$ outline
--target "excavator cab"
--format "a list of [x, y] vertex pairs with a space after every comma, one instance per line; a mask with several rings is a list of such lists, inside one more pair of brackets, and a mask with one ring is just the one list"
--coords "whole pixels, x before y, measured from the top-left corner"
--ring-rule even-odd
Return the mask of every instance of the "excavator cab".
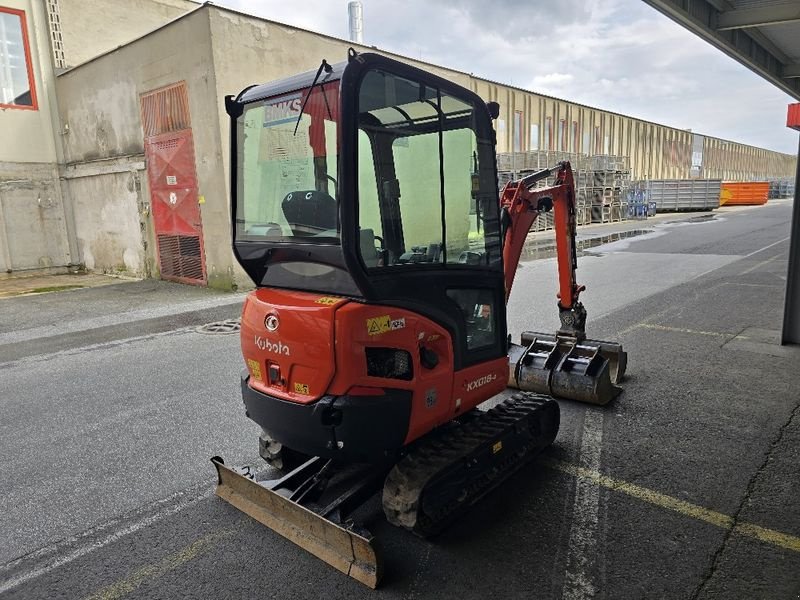
[[453, 371], [507, 355], [501, 234], [492, 124], [485, 104], [479, 97], [441, 78], [375, 54], [352, 54], [349, 61], [274, 84], [251, 88], [227, 105], [238, 113], [232, 159], [240, 176], [235, 178], [234, 247], [238, 259], [257, 286], [350, 297], [368, 303], [385, 303], [423, 315], [445, 328], [453, 338]]

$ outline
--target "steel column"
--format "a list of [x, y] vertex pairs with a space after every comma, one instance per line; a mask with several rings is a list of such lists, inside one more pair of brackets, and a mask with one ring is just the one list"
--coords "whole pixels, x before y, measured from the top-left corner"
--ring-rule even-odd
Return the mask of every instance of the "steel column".
[[782, 344], [800, 344], [800, 273], [797, 273], [800, 269], [800, 141], [798, 147], [798, 162], [796, 174], [789, 258], [786, 291], [782, 337]]

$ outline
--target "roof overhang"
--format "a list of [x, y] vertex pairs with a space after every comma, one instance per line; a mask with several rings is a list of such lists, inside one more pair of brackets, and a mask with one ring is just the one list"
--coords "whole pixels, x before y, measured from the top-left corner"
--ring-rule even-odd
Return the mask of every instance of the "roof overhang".
[[795, 0], [678, 0], [643, 0], [755, 72], [794, 98], [800, 101], [800, 2]]

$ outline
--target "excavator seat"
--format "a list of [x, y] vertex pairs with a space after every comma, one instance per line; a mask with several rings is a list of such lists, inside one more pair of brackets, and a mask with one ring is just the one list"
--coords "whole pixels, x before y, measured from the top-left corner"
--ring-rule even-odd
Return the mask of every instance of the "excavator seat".
[[337, 231], [337, 208], [336, 201], [327, 193], [315, 190], [289, 192], [282, 201], [282, 211], [295, 236], [312, 236], [328, 230]]

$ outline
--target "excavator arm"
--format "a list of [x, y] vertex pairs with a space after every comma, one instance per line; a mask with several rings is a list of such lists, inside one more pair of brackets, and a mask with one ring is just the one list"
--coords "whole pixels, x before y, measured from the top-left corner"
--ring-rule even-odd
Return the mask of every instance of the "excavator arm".
[[[577, 257], [576, 246], [575, 191], [573, 173], [569, 162], [562, 162], [554, 167], [536, 172], [516, 181], [508, 182], [502, 191], [500, 200], [505, 231], [504, 255], [506, 298], [508, 300], [528, 232], [540, 213], [553, 210], [559, 281], [558, 304], [561, 322], [560, 334], [574, 337], [581, 340], [585, 337], [586, 312], [579, 300], [580, 293], [586, 288], [576, 282]], [[557, 177], [552, 187], [534, 189], [536, 183], [553, 175]]]
[[[585, 287], [576, 282], [577, 257], [576, 244], [575, 191], [573, 173], [569, 162], [562, 162], [552, 168], [542, 170], [506, 184], [500, 198], [504, 231], [504, 257], [506, 301], [509, 296], [529, 230], [540, 213], [553, 210], [559, 281], [558, 306], [561, 326], [555, 335], [533, 332], [522, 332], [520, 344], [511, 344], [509, 351], [510, 372], [509, 385], [521, 389], [603, 405], [621, 391], [616, 385], [624, 376], [627, 356], [618, 343], [587, 339], [585, 329], [587, 313], [579, 298]], [[555, 175], [555, 182], [553, 186], [536, 189], [536, 183]]]

